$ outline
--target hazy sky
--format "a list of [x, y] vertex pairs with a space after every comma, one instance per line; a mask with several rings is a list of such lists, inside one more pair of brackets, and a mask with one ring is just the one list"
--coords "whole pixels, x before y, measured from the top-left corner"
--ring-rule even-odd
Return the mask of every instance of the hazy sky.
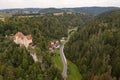
[[116, 6], [120, 7], [120, 0], [0, 0], [0, 9], [13, 8], [25, 8], [32, 7], [43, 8], [54, 7], [58, 8], [69, 7], [77, 7], [92, 6]]

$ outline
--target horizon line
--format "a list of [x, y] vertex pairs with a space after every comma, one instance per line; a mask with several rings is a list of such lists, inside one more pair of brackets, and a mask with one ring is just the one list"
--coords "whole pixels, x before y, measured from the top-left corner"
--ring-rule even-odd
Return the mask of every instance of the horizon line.
[[60, 9], [65, 8], [78, 8], [91, 7], [107, 7], [105, 8], [109, 7], [113, 7], [120, 8], [120, 6], [79, 6], [81, 7], [75, 6], [77, 7], [22, 7], [24, 8], [20, 7], [10, 8], [6, 8], [0, 9], [1, 10], [14, 9], [25, 9], [29, 8], [27, 9], [32, 8], [37, 8], [41, 9], [52, 8]]

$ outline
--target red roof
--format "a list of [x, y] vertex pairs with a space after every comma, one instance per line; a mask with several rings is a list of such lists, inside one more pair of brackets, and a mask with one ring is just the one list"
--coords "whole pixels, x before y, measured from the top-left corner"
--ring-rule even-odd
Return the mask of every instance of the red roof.
[[19, 32], [17, 32], [14, 37], [15, 40], [17, 36], [18, 37], [22, 39], [24, 39], [24, 37], [25, 37], [23, 33]]
[[22, 32], [17, 32], [14, 37], [13, 39], [15, 40], [16, 38], [17, 37], [22, 39], [23, 41], [24, 37], [28, 38], [26, 39], [28, 40], [32, 39], [31, 35], [27, 35], [26, 37]]
[[31, 35], [27, 35], [26, 37], [28, 40], [32, 39]]

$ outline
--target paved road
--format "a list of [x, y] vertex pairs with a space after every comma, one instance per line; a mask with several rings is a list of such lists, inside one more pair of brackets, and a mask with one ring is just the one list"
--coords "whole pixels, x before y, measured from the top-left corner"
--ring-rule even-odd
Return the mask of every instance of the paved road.
[[[62, 76], [64, 79], [65, 80], [66, 80], [67, 76], [67, 62], [66, 58], [64, 54], [64, 45], [69, 41], [70, 37], [70, 31], [68, 29], [68, 36], [66, 42], [60, 46], [60, 54], [62, 61], [63, 65], [63, 69]], [[76, 28], [75, 29], [71, 29], [75, 31], [78, 29]]]
[[63, 52], [64, 48], [64, 44], [60, 46], [60, 55], [62, 60], [63, 66], [63, 70], [62, 75], [64, 79], [65, 80], [66, 80], [67, 76], [67, 62], [66, 58], [64, 54], [64, 50]]

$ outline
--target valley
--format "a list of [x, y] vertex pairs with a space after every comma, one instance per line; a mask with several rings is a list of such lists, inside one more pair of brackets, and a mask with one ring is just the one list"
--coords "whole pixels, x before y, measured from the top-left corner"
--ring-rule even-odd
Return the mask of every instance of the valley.
[[[86, 8], [88, 12], [82, 10], [85, 8], [72, 8], [55, 9], [53, 8], [47, 9], [30, 9], [27, 11], [36, 11], [41, 10], [38, 12], [43, 12], [46, 14], [41, 14], [33, 12], [29, 14], [20, 13], [19, 10], [24, 11], [24, 9], [15, 9], [19, 11], [11, 16], [2, 15], [0, 18], [0, 80], [119, 80], [120, 78], [120, 36], [120, 12], [119, 8], [112, 8], [101, 10], [104, 8]], [[14, 9], [12, 10], [0, 10], [5, 14], [9, 13], [14, 12]], [[94, 9], [95, 13], [90, 13]], [[72, 9], [72, 12], [68, 11]], [[100, 10], [100, 12], [97, 11]]]

